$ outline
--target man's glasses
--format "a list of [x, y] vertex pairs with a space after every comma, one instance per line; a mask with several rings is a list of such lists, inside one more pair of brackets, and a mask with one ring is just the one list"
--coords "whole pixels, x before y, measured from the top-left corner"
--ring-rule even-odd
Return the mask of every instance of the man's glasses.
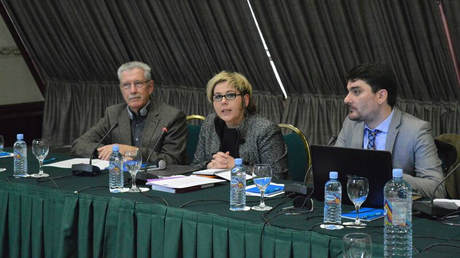
[[143, 81], [139, 81], [129, 82], [121, 84], [121, 86], [120, 87], [125, 90], [126, 90], [130, 89], [132, 84], [134, 84], [134, 86], [138, 89], [140, 89], [144, 87], [146, 83], [150, 81], [151, 80], [147, 80]]
[[224, 95], [219, 94], [213, 95], [213, 100], [216, 102], [221, 102], [224, 97], [225, 97], [226, 100], [233, 100], [238, 96], [242, 96], [242, 94], [232, 93], [227, 93]]

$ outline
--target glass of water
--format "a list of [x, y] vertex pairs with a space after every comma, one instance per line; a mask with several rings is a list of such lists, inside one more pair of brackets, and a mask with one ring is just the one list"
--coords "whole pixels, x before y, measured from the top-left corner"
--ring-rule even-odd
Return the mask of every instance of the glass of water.
[[353, 203], [355, 207], [356, 213], [356, 218], [354, 222], [350, 222], [344, 223], [344, 225], [358, 227], [364, 227], [367, 225], [361, 222], [359, 216], [359, 209], [366, 199], [369, 191], [369, 186], [368, 179], [364, 177], [354, 176], [350, 176], [347, 181], [347, 193], [349, 198]]
[[128, 192], [141, 192], [141, 191], [136, 185], [136, 175], [141, 166], [142, 162], [142, 156], [140, 151], [136, 150], [134, 151], [126, 151], [123, 155], [124, 166], [126, 167], [131, 175], [132, 181], [132, 185]]
[[32, 152], [39, 162], [39, 172], [34, 174], [29, 175], [32, 177], [38, 178], [43, 177], [47, 177], [50, 175], [48, 174], [43, 172], [43, 161], [48, 154], [49, 150], [49, 145], [47, 141], [43, 139], [34, 139], [32, 143]]
[[370, 235], [363, 233], [348, 233], [343, 238], [343, 258], [372, 258], [372, 241]]
[[271, 181], [272, 175], [272, 169], [270, 165], [266, 164], [255, 164], [253, 168], [253, 181], [258, 188], [261, 194], [260, 204], [257, 206], [253, 206], [252, 209], [258, 211], [265, 211], [270, 210], [273, 208], [264, 204], [264, 193], [266, 189], [269, 185]]

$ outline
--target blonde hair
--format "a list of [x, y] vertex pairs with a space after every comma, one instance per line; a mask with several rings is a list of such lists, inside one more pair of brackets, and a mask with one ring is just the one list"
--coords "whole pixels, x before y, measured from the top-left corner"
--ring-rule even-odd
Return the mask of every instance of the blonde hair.
[[207, 97], [209, 102], [213, 104], [213, 99], [214, 89], [216, 85], [222, 82], [226, 82], [237, 90], [243, 95], [249, 95], [249, 101], [248, 105], [246, 109], [250, 114], [255, 113], [256, 109], [255, 105], [252, 100], [252, 86], [244, 75], [240, 74], [241, 73], [233, 72], [222, 71], [217, 74], [208, 81], [206, 88]]

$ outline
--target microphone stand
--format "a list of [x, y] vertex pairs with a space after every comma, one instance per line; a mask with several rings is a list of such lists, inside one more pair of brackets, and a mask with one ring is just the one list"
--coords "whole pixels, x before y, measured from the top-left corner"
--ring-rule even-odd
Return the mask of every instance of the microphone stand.
[[72, 165], [72, 174], [78, 176], [93, 176], [100, 175], [101, 171], [99, 167], [92, 165], [92, 160], [94, 153], [100, 145], [105, 139], [113, 130], [115, 128], [119, 125], [117, 121], [107, 132], [99, 141], [96, 146], [91, 153], [91, 155], [89, 159], [89, 164], [84, 163], [76, 164]]
[[460, 165], [459, 161], [447, 174], [435, 188], [433, 192], [432, 197], [430, 200], [426, 201], [418, 201], [414, 202], [414, 210], [417, 210], [432, 217], [437, 217], [442, 216], [451, 212], [452, 211], [438, 206], [437, 206], [433, 203], [435, 198], [436, 197], [434, 197], [440, 186], [457, 170]]

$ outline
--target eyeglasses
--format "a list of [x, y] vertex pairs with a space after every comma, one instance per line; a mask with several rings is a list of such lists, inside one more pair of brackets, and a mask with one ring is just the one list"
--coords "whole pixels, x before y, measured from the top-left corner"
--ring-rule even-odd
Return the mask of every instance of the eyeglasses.
[[151, 80], [147, 80], [143, 81], [137, 81], [124, 83], [119, 86], [124, 90], [126, 90], [130, 89], [132, 84], [134, 84], [134, 86], [138, 89], [140, 89], [144, 87], [146, 85], [144, 84], [148, 82]]
[[233, 100], [238, 96], [242, 96], [242, 94], [232, 93], [227, 93], [224, 95], [219, 94], [213, 95], [213, 100], [216, 102], [221, 102], [225, 96], [226, 101], [227, 100]]

